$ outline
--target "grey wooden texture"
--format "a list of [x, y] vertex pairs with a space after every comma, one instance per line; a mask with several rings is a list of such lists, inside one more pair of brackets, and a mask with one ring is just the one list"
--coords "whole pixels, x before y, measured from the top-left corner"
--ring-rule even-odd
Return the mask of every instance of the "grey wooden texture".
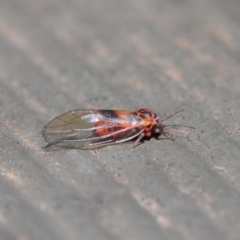
[[[111, 240], [115, 239], [130, 240], [192, 240], [235, 240], [240, 239], [240, 49], [240, 1], [236, 0], [136, 0], [0, 0], [0, 239], [38, 240]], [[46, 152], [41, 148], [46, 144], [41, 134], [42, 127], [55, 116], [73, 109], [79, 108], [128, 109], [151, 108], [163, 119], [181, 108], [185, 111], [166, 122], [174, 124], [186, 124], [196, 127], [195, 131], [182, 128], [174, 131], [176, 138], [175, 142], [167, 141], [147, 140], [136, 148], [132, 148], [132, 143], [106, 147], [97, 151], [63, 150]]]

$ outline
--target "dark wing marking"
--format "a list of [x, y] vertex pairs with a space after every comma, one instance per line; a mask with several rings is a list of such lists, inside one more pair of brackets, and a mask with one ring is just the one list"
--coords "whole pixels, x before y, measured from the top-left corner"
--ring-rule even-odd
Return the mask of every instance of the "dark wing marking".
[[[89, 149], [101, 147], [107, 145], [114, 144], [126, 141], [136, 137], [143, 132], [142, 119], [128, 111], [117, 111], [109, 110], [114, 113], [116, 112], [120, 112], [122, 116], [114, 115], [116, 114], [109, 115], [109, 111], [103, 110], [74, 110], [76, 111], [71, 111], [55, 118], [51, 121], [43, 128], [42, 133], [47, 142], [50, 143], [46, 147], [53, 145], [60, 147], [68, 148], [72, 148]], [[101, 130], [107, 130], [108, 133], [104, 135], [99, 135], [97, 131]]]

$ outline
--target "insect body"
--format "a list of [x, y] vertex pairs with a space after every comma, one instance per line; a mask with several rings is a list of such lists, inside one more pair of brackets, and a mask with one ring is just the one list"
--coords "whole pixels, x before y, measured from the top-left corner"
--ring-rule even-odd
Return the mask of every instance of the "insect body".
[[91, 149], [98, 148], [107, 145], [116, 144], [136, 138], [134, 146], [138, 145], [144, 136], [150, 137], [155, 133], [164, 135], [166, 138], [174, 140], [164, 132], [164, 128], [167, 127], [163, 122], [153, 111], [145, 109], [141, 109], [136, 111], [116, 110], [80, 110], [70, 111], [53, 119], [43, 128], [42, 133], [46, 141], [49, 143], [46, 147], [53, 145], [55, 146], [68, 148]]

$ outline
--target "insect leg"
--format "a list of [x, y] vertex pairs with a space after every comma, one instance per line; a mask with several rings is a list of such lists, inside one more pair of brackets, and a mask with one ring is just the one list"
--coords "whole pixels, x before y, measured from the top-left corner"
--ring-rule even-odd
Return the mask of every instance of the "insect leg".
[[[168, 133], [164, 132], [163, 132], [158, 136], [155, 138], [158, 140], [165, 140], [163, 139], [168, 140], [174, 141], [175, 140], [173, 135], [169, 135]], [[162, 136], [163, 134], [164, 138], [160, 136]]]
[[141, 139], [146, 135], [143, 133], [141, 133], [135, 142], [133, 146], [134, 147], [139, 146], [137, 145], [142, 144], [140, 143]]
[[169, 134], [163, 132], [162, 135], [168, 139], [169, 140], [175, 141], [174, 140], [174, 139], [173, 135], [169, 136]]

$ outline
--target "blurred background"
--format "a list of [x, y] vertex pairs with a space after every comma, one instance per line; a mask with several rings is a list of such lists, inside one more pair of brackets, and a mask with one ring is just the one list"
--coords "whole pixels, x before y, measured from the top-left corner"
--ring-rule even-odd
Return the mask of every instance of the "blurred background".
[[[102, 240], [192, 240], [238, 240], [240, 235], [240, 46], [240, 2], [236, 0], [137, 0], [0, 0], [0, 240], [39, 240]], [[148, 140], [136, 148], [132, 148], [132, 143], [106, 147], [96, 151], [64, 150], [46, 152], [42, 148], [46, 143], [41, 134], [42, 127], [54, 117], [71, 109], [135, 109], [148, 108], [157, 113], [160, 118], [164, 118], [179, 110], [184, 109], [182, 113], [168, 120], [167, 124], [185, 124], [194, 126], [196, 130], [182, 128], [174, 131], [175, 142]]]

